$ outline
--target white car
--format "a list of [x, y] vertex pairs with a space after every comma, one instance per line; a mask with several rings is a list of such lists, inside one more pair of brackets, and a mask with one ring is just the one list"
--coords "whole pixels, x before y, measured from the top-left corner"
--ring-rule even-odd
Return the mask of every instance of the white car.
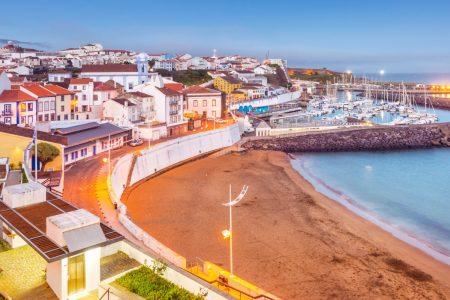
[[131, 140], [129, 144], [130, 146], [135, 147], [143, 144], [143, 140], [141, 139], [133, 139], [135, 140]]

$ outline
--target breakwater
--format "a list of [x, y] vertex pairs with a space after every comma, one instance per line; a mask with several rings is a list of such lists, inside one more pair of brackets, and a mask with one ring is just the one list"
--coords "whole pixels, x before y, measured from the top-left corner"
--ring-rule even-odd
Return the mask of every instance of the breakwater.
[[440, 124], [418, 125], [380, 126], [374, 126], [369, 128], [338, 130], [340, 131], [322, 133], [318, 132], [304, 133], [298, 135], [282, 137], [268, 137], [254, 138], [247, 141], [241, 146], [246, 149], [265, 150], [272, 150], [288, 152], [317, 152], [352, 151], [375, 151], [390, 150], [413, 149], [437, 147], [450, 147], [450, 123], [438, 123]]
[[[424, 105], [427, 99], [427, 107], [431, 103], [434, 108], [438, 108], [448, 110], [450, 110], [450, 98], [441, 97], [439, 94], [426, 94], [418, 92], [410, 92], [408, 94], [415, 103], [419, 105]], [[401, 97], [401, 92], [387, 92], [390, 96], [386, 97], [386, 92], [381, 91], [371, 91], [371, 97], [379, 100], [383, 100], [394, 101], [400, 101]], [[363, 96], [366, 93], [362, 93]]]

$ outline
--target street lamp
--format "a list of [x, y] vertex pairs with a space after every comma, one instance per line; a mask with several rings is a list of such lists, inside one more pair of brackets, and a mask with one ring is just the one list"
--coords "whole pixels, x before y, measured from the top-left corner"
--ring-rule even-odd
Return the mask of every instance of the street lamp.
[[231, 185], [230, 183], [229, 190], [229, 202], [222, 205], [230, 207], [229, 208], [229, 229], [226, 229], [222, 231], [222, 235], [225, 239], [229, 239], [229, 243], [230, 251], [229, 249], [230, 257], [230, 277], [233, 276], [233, 254], [232, 241], [233, 237], [232, 220], [232, 207], [241, 201], [247, 192], [248, 190], [248, 186], [244, 185], [239, 195], [233, 200], [232, 201], [231, 190]]

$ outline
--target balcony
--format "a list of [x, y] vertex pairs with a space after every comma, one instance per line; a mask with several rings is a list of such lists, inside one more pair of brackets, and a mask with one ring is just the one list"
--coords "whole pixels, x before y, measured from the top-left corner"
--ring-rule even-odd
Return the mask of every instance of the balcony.
[[177, 99], [173, 99], [169, 100], [169, 105], [178, 105], [179, 100]]
[[177, 115], [178, 114], [178, 110], [170, 110], [169, 113], [169, 115]]
[[2, 111], [1, 115], [4, 116], [12, 116], [13, 114], [13, 112], [11, 111]]

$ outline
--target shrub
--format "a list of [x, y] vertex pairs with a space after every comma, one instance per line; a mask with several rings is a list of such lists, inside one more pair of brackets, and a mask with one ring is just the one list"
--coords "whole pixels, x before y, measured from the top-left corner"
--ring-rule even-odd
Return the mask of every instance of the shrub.
[[203, 297], [195, 295], [180, 287], [179, 287], [163, 278], [157, 274], [150, 268], [146, 266], [143, 266], [136, 270], [132, 271], [117, 279], [116, 282], [130, 291], [138, 295], [147, 299], [152, 299], [171, 300], [175, 299], [186, 300], [192, 300], [203, 299]]

